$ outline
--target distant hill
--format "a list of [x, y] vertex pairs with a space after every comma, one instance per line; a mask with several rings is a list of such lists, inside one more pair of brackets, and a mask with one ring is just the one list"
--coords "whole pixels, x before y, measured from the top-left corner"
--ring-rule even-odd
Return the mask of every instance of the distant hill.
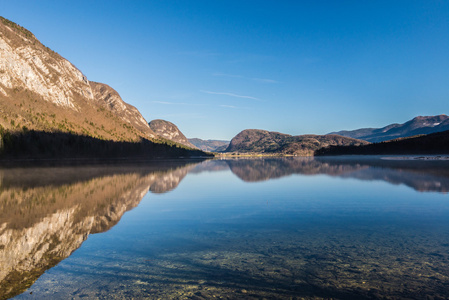
[[198, 149], [195, 145], [189, 142], [188, 140], [175, 124], [171, 123], [171, 122], [159, 119], [155, 119], [157, 120], [152, 120], [149, 124], [150, 128], [159, 136], [163, 138], [183, 145], [191, 148]]
[[330, 146], [326, 148], [318, 149], [314, 154], [318, 156], [333, 155], [375, 155], [396, 154], [400, 155], [407, 154], [414, 154], [418, 155], [431, 154], [449, 154], [449, 131], [442, 132], [434, 133], [431, 134], [392, 140], [383, 142], [357, 146]]
[[420, 116], [413, 118], [413, 119], [402, 124], [393, 124], [380, 128], [365, 128], [349, 131], [341, 131], [330, 133], [364, 140], [371, 142], [380, 142], [403, 137], [408, 137], [423, 134], [427, 134], [449, 130], [449, 116], [442, 114], [444, 115], [430, 116]]
[[241, 132], [232, 139], [226, 151], [227, 152], [250, 153], [275, 154], [307, 156], [313, 155], [314, 151], [320, 148], [329, 146], [330, 145], [361, 145], [368, 144], [368, 142], [337, 135], [305, 135], [293, 136], [281, 133], [255, 129], [248, 129]]
[[229, 141], [219, 140], [204, 140], [197, 138], [190, 138], [189, 141], [191, 143], [201, 150], [203, 151], [212, 152], [221, 152], [225, 151], [228, 146], [230, 142]]

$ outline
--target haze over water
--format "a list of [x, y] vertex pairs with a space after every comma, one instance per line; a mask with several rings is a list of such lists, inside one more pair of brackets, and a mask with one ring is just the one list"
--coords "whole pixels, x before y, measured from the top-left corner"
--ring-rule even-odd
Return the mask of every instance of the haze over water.
[[168, 161], [161, 163], [116, 164], [104, 165], [4, 168], [0, 170], [1, 185], [0, 202], [0, 298], [36, 299], [99, 298], [175, 298], [184, 299], [237, 298], [302, 298], [370, 299], [383, 298], [398, 299], [449, 298], [449, 292], [449, 181], [449, 161], [384, 160], [379, 158], [340, 159], [320, 158], [268, 158], [262, 159], [195, 161]]

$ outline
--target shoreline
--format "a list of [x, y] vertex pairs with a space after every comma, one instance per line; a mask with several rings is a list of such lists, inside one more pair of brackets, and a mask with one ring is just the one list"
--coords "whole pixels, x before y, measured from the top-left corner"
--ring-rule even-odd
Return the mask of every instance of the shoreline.
[[417, 156], [408, 156], [388, 157], [383, 157], [380, 159], [389, 160], [425, 160], [438, 161], [445, 160], [443, 161], [449, 160], [449, 156], [447, 155], [436, 155], [432, 156], [428, 155], [421, 155]]

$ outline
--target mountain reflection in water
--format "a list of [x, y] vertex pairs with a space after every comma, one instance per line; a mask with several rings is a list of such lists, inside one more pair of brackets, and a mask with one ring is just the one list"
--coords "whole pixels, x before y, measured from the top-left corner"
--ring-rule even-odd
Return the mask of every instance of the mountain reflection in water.
[[[386, 160], [380, 157], [321, 157], [315, 158], [307, 157], [295, 158], [291, 157], [283, 158], [268, 158], [241, 160], [226, 160], [232, 172], [241, 179], [248, 182], [253, 182], [267, 180], [295, 174], [308, 175], [317, 175], [322, 174], [346, 178], [351, 178], [363, 180], [382, 180], [394, 184], [404, 184], [418, 191], [449, 192], [449, 161], [397, 160]], [[207, 161], [202, 164], [214, 164], [214, 161]]]
[[308, 176], [323, 174], [335, 177], [350, 178], [362, 180], [380, 180], [393, 184], [403, 184], [418, 191], [449, 192], [449, 164], [445, 161], [389, 161], [376, 158], [318, 158], [260, 158], [255, 159], [194, 161], [172, 161], [156, 164], [136, 164], [96, 166], [0, 168], [0, 299], [6, 299], [22, 293], [32, 285], [44, 272], [69, 256], [82, 245], [89, 235], [107, 231], [119, 222], [124, 213], [136, 207], [148, 191], [155, 193], [163, 193], [175, 189], [184, 177], [189, 173], [230, 171], [245, 182], [255, 182], [279, 178], [295, 174]]
[[123, 165], [80, 167], [9, 168], [0, 170], [0, 299], [8, 298], [24, 291], [46, 270], [66, 258], [86, 240], [89, 234], [104, 232], [117, 224], [124, 213], [137, 206], [143, 197], [149, 190], [155, 193], [162, 193], [174, 189], [193, 166], [193, 162], [172, 162], [161, 165], [140, 166], [136, 165]]

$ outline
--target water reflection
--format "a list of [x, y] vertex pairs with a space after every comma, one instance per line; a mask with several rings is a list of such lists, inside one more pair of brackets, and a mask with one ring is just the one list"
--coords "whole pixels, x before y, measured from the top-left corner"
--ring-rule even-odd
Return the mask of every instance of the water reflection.
[[106, 231], [118, 223], [123, 214], [138, 205], [143, 197], [149, 190], [156, 193], [162, 193], [174, 189], [193, 166], [193, 162], [172, 162], [156, 165], [126, 165], [69, 167], [11, 168], [0, 170], [0, 299], [5, 299], [23, 292], [46, 270], [52, 267], [67, 257], [87, 239], [88, 235]]
[[385, 159], [382, 157], [321, 157], [317, 158], [305, 157], [289, 157], [285, 158], [270, 158], [223, 160], [219, 161], [206, 161], [195, 167], [192, 171], [200, 172], [203, 171], [216, 171], [228, 168], [238, 177], [244, 181], [249, 182], [256, 182], [279, 178], [295, 174], [300, 175], [318, 175], [322, 174], [332, 176], [346, 178], [352, 178], [362, 180], [378, 180], [385, 181], [392, 184], [403, 184], [412, 188], [418, 191], [449, 192], [449, 161], [443, 161], [405, 160]]
[[[81, 246], [90, 234], [107, 231], [119, 222], [124, 213], [136, 207], [147, 192], [162, 193], [174, 190], [188, 174], [204, 175], [208, 172], [231, 172], [245, 182], [259, 182], [295, 175], [324, 175], [368, 181], [373, 180], [405, 185], [418, 191], [449, 192], [449, 164], [445, 161], [399, 161], [376, 158], [318, 158], [267, 158], [261, 159], [191, 161], [177, 162], [173, 161], [156, 164], [118, 164], [99, 166], [3, 168], [0, 173], [0, 300], [12, 297], [25, 291], [47, 270], [68, 257]], [[364, 219], [362, 225], [348, 222], [353, 216], [344, 211], [345, 223], [330, 224], [305, 217], [299, 220], [295, 217], [290, 221], [288, 217], [292, 210], [279, 211], [279, 215], [285, 216], [282, 224], [261, 222], [251, 230], [234, 227], [230, 230], [211, 226], [204, 230], [193, 233], [193, 242], [189, 244], [186, 237], [193, 232], [184, 232], [166, 244], [160, 241], [164, 250], [183, 242], [182, 250], [164, 253], [154, 262], [136, 254], [136, 260], [123, 260], [125, 271], [130, 273], [129, 278], [139, 275], [152, 279], [155, 286], [158, 281], [185, 286], [193, 281], [203, 282], [205, 277], [210, 281], [209, 290], [199, 294], [208, 297], [238, 290], [243, 299], [251, 288], [254, 297], [289, 297], [300, 292], [304, 296], [321, 296], [356, 297], [358, 288], [370, 281], [374, 290], [380, 282], [394, 291], [402, 279], [395, 280], [387, 274], [394, 269], [413, 273], [408, 288], [420, 288], [423, 279], [417, 279], [421, 273], [439, 289], [446, 280], [447, 274], [442, 271], [446, 266], [448, 244], [441, 244], [437, 237], [447, 237], [447, 231], [422, 234], [409, 232], [395, 224], [383, 224], [370, 227], [374, 217]], [[410, 257], [405, 251], [425, 244], [436, 249], [430, 255], [426, 248]], [[324, 205], [319, 212], [328, 223], [337, 218]], [[99, 272], [108, 272], [107, 265], [116, 262], [96, 261]], [[156, 290], [163, 297], [177, 297], [176, 288], [172, 292]], [[119, 292], [120, 287], [116, 286], [102, 291], [108, 293]], [[284, 230], [287, 222], [295, 222], [294, 229]], [[381, 233], [386, 230], [390, 233], [387, 239]], [[181, 231], [189, 227], [184, 225], [177, 229]], [[426, 261], [426, 265], [420, 265], [420, 261]], [[146, 269], [140, 273], [143, 263]], [[231, 220], [240, 220], [233, 215]]]

